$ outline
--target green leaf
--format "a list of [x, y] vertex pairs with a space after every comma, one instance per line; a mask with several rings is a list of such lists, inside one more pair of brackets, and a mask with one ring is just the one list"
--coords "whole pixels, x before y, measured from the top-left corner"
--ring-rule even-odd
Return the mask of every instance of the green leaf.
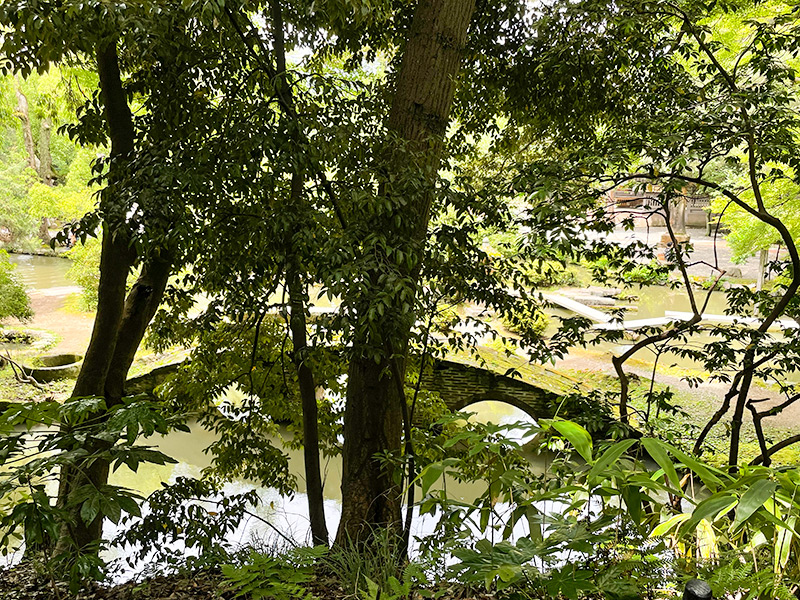
[[566, 438], [575, 449], [589, 464], [592, 459], [592, 440], [590, 434], [581, 426], [574, 422], [563, 420], [545, 420], [542, 424], [550, 425]]
[[786, 528], [782, 528], [778, 533], [776, 542], [776, 546], [774, 554], [774, 572], [777, 576], [785, 569], [788, 563], [790, 550], [793, 536], [793, 532], [796, 522], [796, 517], [793, 516], [788, 519]]
[[126, 512], [134, 516], [139, 517], [141, 516], [141, 511], [139, 505], [134, 498], [124, 495], [120, 495], [117, 499], [121, 508]]
[[732, 526], [732, 530], [736, 530], [773, 496], [772, 495], [778, 486], [778, 483], [767, 479], [760, 479], [753, 484], [742, 496], [736, 509], [735, 518]]
[[723, 484], [721, 477], [726, 477], [723, 472], [708, 466], [702, 463], [696, 459], [676, 448], [672, 446], [668, 446], [673, 455], [684, 465], [698, 475], [706, 487], [713, 491], [718, 490]]
[[431, 464], [426, 466], [417, 478], [421, 485], [423, 496], [427, 495], [432, 485], [440, 478], [447, 468], [458, 462], [456, 458], [448, 458]]
[[680, 490], [680, 482], [676, 470], [672, 461], [667, 453], [665, 448], [669, 448], [669, 446], [654, 438], [641, 438], [640, 442], [648, 453], [653, 459], [663, 470], [668, 480], [673, 486], [675, 490]]
[[619, 459], [637, 440], [629, 439], [618, 442], [607, 449], [595, 463], [587, 476], [587, 480], [591, 481], [599, 475], [605, 472], [608, 467]]
[[649, 537], [659, 537], [664, 535], [670, 531], [670, 530], [691, 518], [692, 514], [690, 513], [682, 513], [675, 515], [666, 521], [660, 524], [654, 528]]
[[698, 505], [693, 512], [691, 517], [681, 529], [684, 532], [692, 530], [701, 520], [705, 519], [712, 522], [724, 511], [728, 511], [732, 508], [736, 501], [735, 497], [727, 493], [723, 493], [711, 497], [705, 500]]
[[622, 497], [628, 509], [628, 513], [632, 520], [638, 527], [641, 523], [642, 495], [640, 489], [636, 486], [627, 485], [623, 487], [621, 491]]
[[100, 511], [100, 500], [99, 496], [93, 496], [87, 500], [81, 505], [80, 516], [84, 523], [88, 525], [96, 518]]

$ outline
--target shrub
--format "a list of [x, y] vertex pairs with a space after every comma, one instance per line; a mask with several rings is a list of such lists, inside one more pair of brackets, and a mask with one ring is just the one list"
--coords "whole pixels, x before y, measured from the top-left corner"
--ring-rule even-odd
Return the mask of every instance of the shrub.
[[652, 285], [662, 285], [666, 284], [669, 278], [669, 267], [661, 264], [656, 261], [652, 261], [647, 264], [642, 264], [631, 269], [621, 275], [624, 282], [629, 284]]
[[91, 310], [97, 309], [98, 289], [100, 273], [99, 269], [101, 246], [101, 240], [97, 238], [88, 238], [85, 243], [76, 245], [67, 255], [72, 259], [72, 264], [66, 276], [82, 288], [81, 294], [84, 304], [84, 308]]
[[575, 268], [568, 266], [556, 261], [546, 261], [525, 269], [525, 276], [528, 282], [533, 288], [538, 289], [563, 286], [573, 286], [579, 284], [579, 278]]
[[10, 261], [7, 254], [4, 250], [0, 250], [0, 322], [7, 318], [11, 317], [23, 320], [29, 319], [34, 315], [30, 305], [30, 300], [23, 285], [16, 277], [14, 271], [15, 267]]
[[528, 338], [538, 338], [542, 337], [550, 321], [548, 316], [538, 308], [529, 306], [524, 306], [520, 307], [515, 307], [503, 320], [504, 327], [510, 331]]

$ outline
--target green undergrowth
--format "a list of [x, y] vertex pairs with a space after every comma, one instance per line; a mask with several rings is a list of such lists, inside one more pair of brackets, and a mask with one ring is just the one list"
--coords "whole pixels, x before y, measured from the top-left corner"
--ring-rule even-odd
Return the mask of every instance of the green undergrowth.
[[[696, 388], [689, 391], [678, 389], [673, 385], [657, 382], [651, 387], [655, 398], [668, 392], [672, 394], [670, 402], [675, 409], [658, 411], [655, 404], [651, 405], [651, 415], [654, 419], [653, 428], [661, 435], [678, 443], [686, 444], [688, 449], [705, 424], [719, 407], [718, 393]], [[730, 444], [729, 417], [722, 419], [708, 435], [704, 457], [710, 464], [721, 466], [727, 463], [727, 452]], [[564, 370], [563, 374], [574, 378], [590, 388], [606, 392], [619, 391], [619, 383], [616, 376], [596, 371], [573, 370]], [[647, 411], [646, 397], [650, 389], [650, 380], [630, 373], [631, 407], [641, 415]], [[740, 452], [742, 462], [748, 462], [760, 455], [758, 440], [751, 423], [748, 418], [742, 432]], [[763, 422], [768, 445], [800, 432], [800, 422], [794, 428], [778, 425], [768, 419]], [[777, 466], [792, 466], [800, 464], [800, 448], [791, 446], [773, 455], [773, 464]], [[664, 367], [672, 375], [690, 376], [695, 374], [677, 367]], [[636, 413], [632, 418], [635, 423], [641, 420]]]
[[69, 315], [88, 315], [90, 316], [94, 314], [94, 309], [86, 299], [85, 296], [79, 293], [72, 293], [65, 297], [64, 302], [60, 310]]
[[128, 373], [129, 378], [141, 376], [146, 374], [157, 368], [184, 360], [188, 357], [189, 351], [183, 348], [173, 348], [163, 352], [157, 352], [147, 349], [140, 349]]
[[17, 380], [10, 366], [0, 367], [0, 402], [12, 403], [35, 402], [50, 400], [62, 401], [68, 398], [74, 384], [74, 380], [68, 379], [54, 381], [49, 383], [41, 384], [38, 388], [30, 383], [25, 383]]

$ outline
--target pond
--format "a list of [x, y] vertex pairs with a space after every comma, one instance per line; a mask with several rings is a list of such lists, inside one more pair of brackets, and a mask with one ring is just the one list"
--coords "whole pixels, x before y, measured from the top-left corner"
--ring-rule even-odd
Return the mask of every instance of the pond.
[[71, 260], [62, 257], [19, 254], [9, 254], [9, 259], [16, 267], [16, 273], [23, 284], [30, 290], [46, 290], [57, 288], [74, 287], [75, 283], [67, 278], [66, 274], [72, 264]]
[[[245, 544], [253, 540], [274, 540], [276, 535], [270, 526], [260, 520], [265, 520], [289, 537], [302, 544], [310, 540], [307, 500], [305, 491], [302, 450], [288, 450], [290, 471], [297, 479], [299, 492], [292, 497], [281, 496], [275, 489], [262, 487], [247, 480], [236, 480], [226, 485], [223, 494], [234, 494], [256, 489], [261, 499], [261, 505], [253, 512], [259, 516], [248, 520], [228, 536], [227, 541], [233, 544]], [[154, 436], [144, 441], [175, 459], [178, 463], [169, 465], [142, 465], [136, 473], [123, 466], [112, 474], [110, 483], [127, 487], [145, 496], [160, 488], [162, 482], [173, 483], [177, 477], [199, 477], [203, 469], [211, 463], [211, 457], [203, 451], [217, 438], [215, 434], [193, 423], [190, 433], [175, 432], [165, 436]], [[326, 518], [330, 537], [335, 535], [341, 511], [341, 457], [329, 457], [322, 460]], [[533, 421], [526, 413], [501, 402], [481, 402], [469, 407], [476, 420], [501, 424]], [[485, 486], [479, 483], [466, 484], [447, 479], [447, 492], [455, 499], [472, 500], [485, 492]], [[433, 517], [415, 518], [414, 535], [430, 534], [435, 524]], [[526, 457], [532, 462], [536, 472], [541, 473], [546, 470], [549, 457], [530, 454]], [[126, 558], [131, 549], [113, 548], [103, 558]], [[106, 522], [104, 536], [109, 540], [120, 531], [111, 522]], [[132, 570], [119, 575], [123, 579], [132, 575]]]
[[[626, 302], [618, 302], [618, 306], [632, 306], [631, 310], [626, 311], [624, 319], [628, 321], [664, 317], [667, 311], [691, 313], [690, 299], [683, 288], [672, 289], [661, 286], [644, 286], [625, 289], [626, 294], [636, 296], [637, 300]], [[633, 339], [622, 342], [609, 342], [605, 341], [589, 346], [588, 350], [602, 360], [607, 360], [610, 366], [611, 354], [620, 354], [633, 344]], [[674, 366], [687, 369], [702, 370], [702, 365], [696, 361], [667, 351], [659, 359], [659, 364], [666, 367]], [[711, 294], [705, 309], [705, 314], [724, 315], [728, 305], [725, 291], [716, 291]], [[649, 348], [643, 348], [633, 355], [632, 360], [647, 365], [652, 365], [657, 355]], [[691, 346], [697, 348], [713, 340], [712, 336], [702, 333], [695, 333], [682, 346]], [[574, 313], [560, 308], [552, 308], [545, 310], [549, 315], [562, 318], [575, 317]], [[706, 300], [708, 292], [703, 290], [694, 290], [695, 298], [698, 308], [702, 307]], [[552, 336], [556, 331], [559, 323], [558, 319], [552, 319], [545, 333]]]
[[[158, 436], [146, 441], [178, 461], [172, 466], [143, 465], [135, 474], [123, 466], [112, 475], [112, 483], [130, 488], [145, 496], [160, 488], [163, 482], [173, 482], [179, 476], [197, 477], [210, 463], [210, 456], [203, 452], [215, 439], [215, 435], [195, 424], [190, 433], [173, 433], [166, 437]], [[298, 493], [290, 498], [280, 496], [274, 489], [257, 487], [252, 482], [241, 480], [226, 485], [224, 493], [231, 494], [257, 488], [263, 502], [256, 514], [298, 541], [305, 542], [308, 537], [308, 517], [304, 483], [302, 451], [289, 450], [290, 469], [298, 481]], [[11, 255], [21, 280], [32, 290], [42, 291], [70, 287], [74, 285], [65, 275], [72, 262], [63, 258], [20, 255]], [[630, 293], [638, 296], [638, 310], [628, 313], [629, 320], [663, 316], [666, 310], [690, 311], [688, 300], [679, 290], [671, 290], [661, 287], [631, 288]], [[340, 512], [341, 494], [339, 486], [341, 478], [341, 459], [336, 457], [323, 460], [324, 486], [329, 533], [335, 535]], [[469, 411], [477, 413], [476, 418], [484, 422], [506, 423], [518, 421], [531, 422], [528, 415], [506, 404], [494, 402], [485, 402], [471, 406]], [[243, 524], [229, 537], [231, 542], [247, 543], [254, 535], [264, 540], [275, 536], [269, 526], [255, 518]], [[485, 486], [448, 481], [448, 490], [454, 497], [472, 500], [485, 491]], [[724, 293], [713, 293], [707, 309], [708, 313], [723, 314], [726, 303]], [[434, 524], [431, 518], [416, 519], [415, 535], [420, 535], [430, 531]], [[542, 456], [528, 456], [537, 471], [545, 472], [550, 458]], [[598, 357], [620, 348], [609, 344], [595, 349]], [[107, 522], [106, 538], [114, 537], [114, 526]], [[124, 555], [125, 551], [117, 548], [107, 558]], [[641, 353], [636, 357], [646, 361], [653, 358]], [[564, 312], [553, 311], [553, 314], [568, 315]]]

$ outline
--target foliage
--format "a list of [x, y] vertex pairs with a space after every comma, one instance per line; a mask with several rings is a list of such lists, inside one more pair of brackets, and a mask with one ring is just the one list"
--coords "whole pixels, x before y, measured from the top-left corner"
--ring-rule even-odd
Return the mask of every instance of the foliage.
[[627, 265], [623, 267], [613, 268], [608, 257], [602, 257], [589, 264], [596, 279], [602, 281], [608, 280], [629, 285], [637, 284], [641, 286], [648, 285], [663, 285], [667, 283], [672, 269], [671, 265], [660, 263], [655, 260], [645, 263], [634, 265]]
[[[74, 588], [86, 577], [101, 578], [103, 563], [97, 559], [96, 548], [80, 548], [67, 555], [52, 555], [52, 542], [60, 536], [59, 528], [70, 506], [53, 506], [45, 487], [57, 478], [59, 470], [74, 465], [77, 461], [107, 459], [113, 471], [123, 466], [135, 472], [142, 463], [163, 464], [174, 461], [157, 450], [136, 443], [137, 438], [184, 427], [179, 419], [163, 416], [160, 405], [131, 396], [108, 412], [110, 417], [104, 422], [98, 422], [97, 413], [104, 408], [104, 400], [96, 398], [72, 398], [62, 404], [54, 401], [24, 403], [12, 405], [0, 417], [0, 462], [4, 468], [0, 481], [0, 501], [4, 509], [0, 523], [0, 550], [4, 556], [19, 549], [23, 542], [28, 548], [45, 551], [45, 560], [59, 565], [57, 570], [65, 574]], [[140, 497], [135, 491], [109, 484], [98, 487], [87, 484], [75, 492], [74, 501], [79, 502], [80, 510], [77, 517], [87, 524], [97, 518], [107, 518], [116, 524], [125, 514], [140, 516]], [[75, 451], [75, 439], [88, 442]]]
[[543, 311], [535, 307], [526, 304], [521, 307], [515, 307], [503, 320], [503, 325], [512, 332], [521, 334], [531, 338], [544, 336], [543, 335], [549, 324], [549, 319]]
[[[750, 597], [782, 597], [798, 576], [800, 549], [794, 526], [800, 506], [797, 500], [798, 480], [793, 470], [774, 470], [762, 467], [744, 468], [734, 476], [709, 466], [672, 445], [650, 437], [594, 444], [588, 432], [573, 422], [557, 420], [542, 422], [543, 428], [532, 429], [549, 440], [561, 439], [563, 446], [547, 442], [549, 449], [564, 448], [552, 462], [547, 478], [536, 478], [526, 463], [506, 459], [517, 442], [497, 436], [502, 431], [494, 426], [479, 432], [463, 432], [452, 445], [467, 443], [461, 454], [427, 465], [418, 476], [424, 495], [421, 510], [439, 514], [439, 531], [450, 530], [437, 545], [459, 559], [450, 569], [451, 577], [501, 590], [510, 587], [534, 597], [543, 594], [573, 598], [600, 596], [614, 598], [650, 595], [667, 580], [709, 573], [720, 565], [748, 565], [737, 578], [726, 584], [723, 578], [713, 579], [715, 596], [733, 592], [732, 584], [747, 582]], [[486, 481], [488, 493], [472, 501], [458, 501], [435, 489], [434, 484], [446, 477]], [[654, 471], [641, 459], [646, 456], [657, 465]], [[492, 459], [475, 461], [488, 452]], [[578, 456], [586, 463], [578, 468]]]
[[[274, 441], [284, 436], [279, 427], [284, 427], [293, 435], [286, 442], [295, 447], [300, 446], [301, 418], [295, 371], [291, 368], [291, 346], [285, 338], [285, 326], [277, 316], [261, 316], [235, 324], [203, 318], [192, 327], [171, 329], [172, 333], [187, 332], [198, 342], [187, 362], [175, 377], [164, 385], [160, 393], [178, 412], [201, 415], [201, 424], [220, 435], [209, 449], [216, 459], [210, 471], [223, 478], [244, 477], [262, 482], [284, 493], [291, 493], [295, 486], [294, 476], [289, 475], [287, 457]], [[339, 380], [340, 368], [337, 354], [319, 351], [309, 356], [319, 374], [318, 384], [330, 391], [318, 401], [321, 447], [326, 454], [338, 454], [339, 414], [333, 403], [334, 396], [342, 389]]]
[[14, 266], [10, 261], [7, 254], [4, 250], [0, 250], [0, 324], [5, 319], [10, 317], [22, 320], [26, 320], [31, 318], [33, 314], [30, 304], [30, 299], [22, 283], [19, 282], [14, 273]]
[[174, 483], [163, 484], [163, 488], [154, 492], [146, 499], [146, 509], [142, 515], [133, 513], [123, 516], [120, 522], [125, 528], [111, 544], [124, 547], [128, 553], [126, 561], [131, 569], [144, 565], [154, 572], [196, 571], [215, 567], [232, 559], [236, 550], [228, 540], [230, 535], [260, 502], [254, 490], [241, 494], [225, 494], [213, 481], [178, 477]]
[[[0, 226], [8, 230], [11, 240], [4, 240], [13, 247], [25, 249], [27, 240], [35, 236], [42, 218], [56, 219], [62, 223], [78, 220], [93, 207], [93, 191], [87, 184], [93, 177], [91, 166], [97, 155], [96, 149], [77, 146], [59, 126], [74, 117], [74, 111], [97, 86], [96, 78], [79, 66], [65, 66], [52, 68], [42, 74], [34, 73], [23, 79], [8, 75], [0, 77], [0, 115], [5, 116], [8, 125], [0, 139], [0, 156], [2, 160], [0, 203]], [[16, 105], [15, 87], [24, 93], [29, 103], [29, 116], [38, 160], [43, 152], [48, 152], [52, 162], [53, 180], [44, 181], [30, 165], [22, 139], [22, 128]], [[41, 135], [42, 122], [46, 119], [50, 120], [52, 132], [48, 147], [43, 147]]]
[[[731, 312], [746, 315], [757, 306], [762, 322], [754, 327], [713, 326], [712, 341], [700, 350], [687, 343], [702, 314], [702, 301], [693, 299], [694, 320], [650, 329], [615, 361], [622, 388], [617, 400], [623, 425], [609, 434], [629, 434], [628, 381], [622, 364], [638, 349], [653, 345], [697, 361], [731, 391], [717, 420], [733, 405], [730, 467], [737, 468], [739, 435], [746, 409], [753, 413], [764, 463], [771, 455], [759, 423], [773, 411], [760, 412], [747, 395], [753, 377], [777, 378], [788, 405], [799, 397], [788, 377], [798, 366], [800, 335], [786, 327], [780, 339], [766, 331], [783, 313], [797, 314], [800, 259], [779, 211], [797, 176], [797, 122], [793, 61], [800, 52], [795, 15], [787, 10], [769, 19], [740, 19], [750, 41], [732, 43], [709, 25], [714, 19], [734, 18], [737, 6], [725, 3], [582, 0], [481, 6], [467, 47], [457, 117], [441, 150], [447, 174], [415, 148], [402, 144], [387, 128], [387, 99], [401, 69], [399, 55], [367, 74], [376, 48], [400, 49], [408, 21], [408, 7], [364, 7], [354, 29], [343, 25], [346, 9], [291, 6], [286, 29], [248, 4], [238, 14], [226, 3], [169, 3], [170, 11], [149, 3], [68, 2], [57, 20], [34, 12], [22, 40], [9, 34], [4, 44], [28, 72], [55, 58], [95, 53], [98, 43], [119, 40], [128, 96], [142, 106], [135, 120], [136, 153], [126, 171], [98, 162], [99, 183], [109, 183], [98, 212], [82, 222], [79, 232], [91, 236], [101, 220], [142, 257], [169, 256], [177, 268], [194, 263], [171, 288], [156, 343], [196, 344], [190, 364], [161, 392], [184, 414], [199, 411], [222, 438], [213, 448], [217, 477], [248, 476], [290, 492], [294, 485], [282, 452], [267, 441], [280, 422], [299, 429], [299, 369], [313, 367], [316, 385], [341, 393], [345, 366], [375, 375], [366, 399], [401, 383], [406, 347], [422, 358], [443, 348], [432, 335], [433, 320], [445, 301], [472, 303], [521, 323], [538, 315], [531, 288], [553, 280], [567, 262], [594, 262], [598, 278], [650, 284], [673, 268], [685, 275], [688, 248], [675, 247], [661, 266], [640, 245], [620, 250], [595, 238], [614, 227], [598, 208], [603, 193], [621, 183], [656, 184], [662, 212], [687, 185], [715, 191], [778, 233], [790, 252], [783, 279], [771, 292], [730, 291]], [[451, 574], [498, 587], [516, 585], [563, 597], [635, 595], [630, 583], [646, 590], [661, 577], [660, 552], [682, 573], [719, 553], [747, 561], [751, 549], [756, 594], [777, 596], [797, 574], [794, 493], [776, 470], [740, 468], [735, 476], [713, 469], [677, 446], [651, 437], [613, 441], [598, 448], [590, 434], [605, 433], [598, 422], [573, 423], [555, 419], [534, 431], [552, 451], [571, 450], [572, 461], [555, 461], [556, 479], [544, 480], [531, 473], [501, 426], [454, 426], [412, 434], [432, 442], [417, 453], [407, 450], [407, 485], [417, 485], [425, 496], [421, 509], [442, 516], [429, 544], [460, 559]], [[65, 427], [40, 449], [57, 451], [36, 475], [45, 478], [62, 462], [112, 452], [123, 433], [118, 422], [105, 432], [87, 434]], [[575, 343], [622, 340], [621, 330], [586, 334], [585, 321], [565, 320], [548, 345], [526, 326], [521, 343], [540, 361], [562, 355]], [[81, 519], [138, 511], [130, 495], [105, 485], [78, 495]], [[47, 499], [29, 490], [10, 511], [9, 527], [26, 527], [34, 544], [53, 534], [34, 528]], [[81, 108], [80, 123], [69, 131], [84, 141], [103, 144], [102, 101], [96, 94]], [[457, 500], [432, 486], [445, 476], [482, 483], [485, 492], [472, 501]], [[280, 564], [254, 556], [252, 568], [231, 572], [245, 588], [259, 589]], [[337, 452], [339, 429], [335, 398], [321, 400], [323, 449]], [[392, 574], [380, 582], [354, 577], [365, 595], [400, 594], [408, 583]], [[335, 310], [305, 327], [311, 290], [321, 290]], [[55, 193], [33, 186], [38, 214], [61, 210]], [[386, 442], [381, 464], [398, 465], [399, 418]], [[448, 341], [461, 350], [481, 335], [455, 329], [446, 314]], [[287, 31], [289, 48], [307, 48], [310, 56], [297, 64], [280, 65]], [[99, 400], [78, 399], [64, 408], [86, 415], [108, 408]], [[132, 446], [140, 427], [126, 427], [127, 454], [163, 461]], [[700, 501], [681, 483], [685, 475], [690, 485], [706, 485], [714, 502]], [[495, 252], [478, 244], [487, 231], [501, 231], [497, 243], [507, 251]], [[192, 532], [201, 547], [213, 547], [214, 530]], [[513, 541], [515, 527], [526, 522], [531, 536]], [[728, 165], [737, 177], [707, 168], [717, 160]], [[647, 407], [666, 405], [668, 398], [650, 393]], [[646, 452], [660, 467], [652, 473], [640, 458]], [[70, 426], [73, 412], [46, 418]], [[289, 314], [301, 323], [288, 340]], [[544, 501], [558, 504], [556, 516], [539, 507]], [[565, 552], [578, 558], [572, 565], [559, 562]], [[760, 532], [768, 542], [747, 548]], [[765, 580], [762, 551], [773, 572]], [[388, 477], [393, 495], [402, 477]], [[364, 444], [361, 430], [346, 443]], [[479, 333], [489, 327], [474, 318]]]
[[236, 592], [236, 597], [244, 596], [258, 600], [269, 598], [276, 600], [292, 600], [297, 599], [312, 600], [316, 597], [305, 587], [312, 578], [314, 563], [324, 557], [327, 551], [324, 546], [314, 548], [297, 548], [277, 557], [251, 552], [244, 564], [239, 566], [222, 565], [222, 573]]
[[9, 157], [4, 155], [0, 169], [0, 226], [5, 231], [0, 231], [4, 238], [13, 243], [23, 240], [35, 231], [37, 223], [29, 210], [27, 191], [36, 179], [35, 173], [26, 166], [24, 159], [20, 156]]
[[89, 182], [94, 178], [91, 168], [97, 157], [96, 152], [88, 148], [80, 148], [75, 151], [63, 184], [52, 186], [39, 182], [34, 183], [28, 191], [29, 215], [39, 219], [43, 217], [55, 218], [63, 222], [77, 221], [95, 207], [94, 195], [96, 188], [90, 187]]
[[[621, 184], [656, 195], [657, 211], [667, 217], [673, 198], [688, 189], [718, 195], [731, 210], [748, 215], [759, 226], [750, 228], [761, 243], [779, 239], [786, 253], [771, 266], [778, 274], [778, 285], [767, 293], [736, 286], [727, 291], [729, 315], [757, 314], [759, 321], [707, 327], [701, 320], [709, 296], [694, 292], [686, 270], [693, 261], [690, 247], [673, 243], [662, 266], [636, 270], [648, 253], [634, 260], [609, 247], [597, 256], [583, 255], [589, 262], [604, 257], [595, 274], [652, 281], [654, 274], [676, 271], [670, 285], [682, 285], [691, 305], [691, 318], [679, 323], [639, 330], [641, 337], [612, 359], [621, 384], [620, 419], [628, 422], [629, 383], [624, 364], [643, 348], [697, 361], [712, 379], [730, 387], [721, 408], [699, 432], [693, 450], [699, 453], [710, 431], [728, 417], [731, 435], [728, 462], [733, 469], [739, 462], [745, 415], [749, 410], [764, 462], [781, 446], [768, 443], [761, 422], [800, 399], [791, 383], [800, 339], [781, 317], [795, 314], [800, 280], [800, 255], [793, 239], [793, 217], [785, 215], [797, 178], [798, 135], [797, 92], [794, 66], [800, 54], [799, 26], [791, 6], [776, 6], [769, 16], [753, 3], [656, 2], [588, 0], [577, 2], [555, 2], [540, 6], [528, 37], [521, 34], [506, 46], [501, 77], [520, 127], [538, 131], [541, 153], [525, 156], [531, 188], [552, 199], [567, 197], [600, 203], [608, 192]], [[776, 383], [785, 399], [777, 410], [759, 408], [750, 395], [752, 382], [762, 377]], [[623, 331], [608, 331], [590, 337], [589, 342], [620, 342]], [[695, 335], [710, 328], [713, 340], [693, 345]], [[779, 339], [767, 334], [770, 327], [783, 331]], [[606, 27], [594, 27], [600, 19]]]
[[69, 251], [68, 255], [71, 260], [71, 265], [67, 273], [67, 277], [76, 283], [81, 289], [81, 295], [84, 309], [92, 310], [97, 308], [97, 299], [100, 274], [99, 270], [101, 246], [100, 239], [92, 237], [84, 243], [77, 244]]
[[333, 548], [321, 562], [334, 573], [348, 592], [358, 597], [362, 597], [366, 600], [373, 600], [377, 591], [391, 594], [393, 586], [399, 583], [398, 577], [403, 578], [401, 557], [402, 547], [399, 540], [393, 537], [393, 532], [388, 528], [376, 529], [371, 533], [370, 544], [360, 547], [352, 544]]

